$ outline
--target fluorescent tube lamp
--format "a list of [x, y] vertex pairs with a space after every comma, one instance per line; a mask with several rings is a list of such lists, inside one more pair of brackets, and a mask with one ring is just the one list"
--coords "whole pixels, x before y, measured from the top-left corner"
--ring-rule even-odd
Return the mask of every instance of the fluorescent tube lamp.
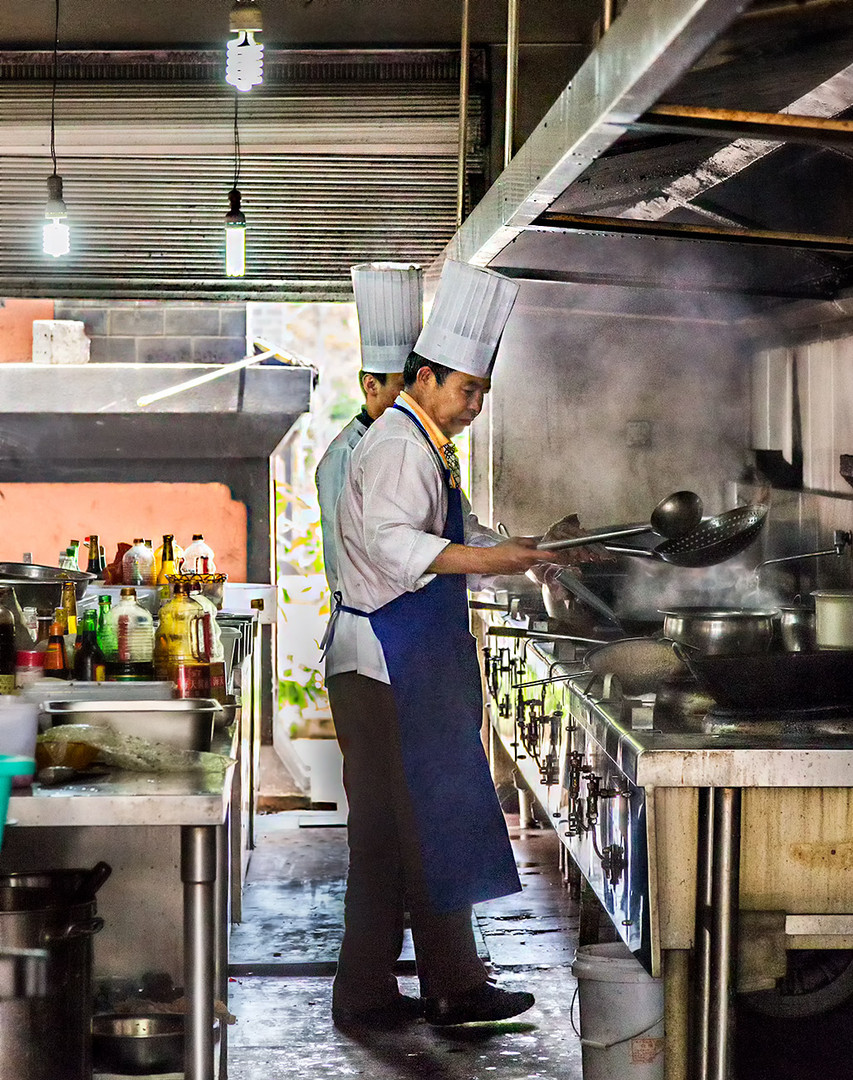
[[226, 277], [241, 277], [245, 275], [245, 243], [246, 219], [241, 210], [241, 192], [234, 187], [229, 193], [230, 210], [225, 217], [226, 261]]
[[237, 0], [230, 15], [230, 30], [236, 36], [228, 42], [226, 49], [226, 82], [241, 91], [248, 91], [263, 82], [263, 44], [255, 40], [255, 34], [262, 32], [262, 19], [260, 10], [257, 5]]
[[70, 247], [70, 237], [69, 228], [66, 222], [67, 210], [62, 195], [62, 178], [54, 174], [47, 178], [48, 190], [48, 198], [45, 210], [45, 223], [43, 229], [43, 253], [56, 257], [61, 257], [69, 253]]

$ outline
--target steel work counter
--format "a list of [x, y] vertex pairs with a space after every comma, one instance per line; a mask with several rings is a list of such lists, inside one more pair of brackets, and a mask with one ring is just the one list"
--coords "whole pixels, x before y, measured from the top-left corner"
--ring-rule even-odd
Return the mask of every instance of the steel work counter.
[[[85, 779], [47, 788], [35, 782], [30, 790], [14, 789], [9, 805], [7, 828], [46, 827], [58, 828], [151, 826], [180, 828], [180, 876], [183, 892], [184, 983], [188, 1005], [185, 1058], [185, 1080], [214, 1080], [214, 1003], [217, 992], [227, 981], [227, 936], [229, 873], [229, 848], [228, 827], [235, 761], [218, 774], [199, 771], [159, 774], [114, 771], [94, 779]], [[216, 733], [212, 750], [236, 758], [238, 744], [236, 728]]]

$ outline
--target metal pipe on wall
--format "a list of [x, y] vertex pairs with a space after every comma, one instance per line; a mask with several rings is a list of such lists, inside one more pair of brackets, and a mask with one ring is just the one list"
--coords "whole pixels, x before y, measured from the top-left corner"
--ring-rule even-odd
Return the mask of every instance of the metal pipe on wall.
[[460, 71], [457, 186], [456, 225], [458, 229], [464, 220], [467, 158], [469, 79], [469, 16], [470, 0], [462, 0], [462, 20], [460, 50]]
[[610, 27], [615, 16], [615, 0], [603, 0], [602, 17], [602, 33], [606, 32]]
[[513, 156], [513, 141], [515, 124], [519, 38], [519, 10], [520, 0], [508, 0], [507, 51], [505, 119], [504, 154], [504, 169], [508, 166]]

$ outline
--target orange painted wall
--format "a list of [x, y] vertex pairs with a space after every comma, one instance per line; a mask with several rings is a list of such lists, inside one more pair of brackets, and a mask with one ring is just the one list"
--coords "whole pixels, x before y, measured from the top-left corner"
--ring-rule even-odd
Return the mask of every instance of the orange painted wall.
[[54, 315], [54, 300], [5, 298], [0, 300], [0, 362], [29, 362], [32, 358], [32, 346], [33, 342], [32, 325], [34, 319], [52, 319]]
[[56, 566], [59, 554], [73, 537], [81, 540], [96, 531], [111, 563], [120, 540], [131, 544], [135, 536], [151, 537], [158, 548], [164, 532], [172, 532], [183, 548], [191, 541], [193, 532], [202, 532], [214, 550], [217, 570], [226, 573], [231, 581], [246, 581], [247, 556], [247, 517], [245, 504], [232, 499], [228, 486], [216, 483], [0, 483], [0, 561], [20, 561], [22, 553], [30, 550], [36, 563]]

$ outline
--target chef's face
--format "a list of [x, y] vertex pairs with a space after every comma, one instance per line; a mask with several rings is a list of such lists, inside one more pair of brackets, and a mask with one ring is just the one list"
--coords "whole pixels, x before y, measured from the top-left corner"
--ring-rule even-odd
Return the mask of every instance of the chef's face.
[[369, 415], [376, 420], [386, 409], [392, 405], [404, 386], [403, 372], [386, 374], [384, 383], [373, 374], [364, 372], [361, 377], [362, 385], [365, 396]]
[[476, 377], [463, 372], [451, 371], [442, 384], [438, 383], [432, 371], [423, 367], [418, 376], [427, 375], [425, 389], [427, 396], [426, 407], [438, 427], [449, 437], [458, 435], [473, 422], [482, 410], [485, 395], [490, 391], [491, 379]]

